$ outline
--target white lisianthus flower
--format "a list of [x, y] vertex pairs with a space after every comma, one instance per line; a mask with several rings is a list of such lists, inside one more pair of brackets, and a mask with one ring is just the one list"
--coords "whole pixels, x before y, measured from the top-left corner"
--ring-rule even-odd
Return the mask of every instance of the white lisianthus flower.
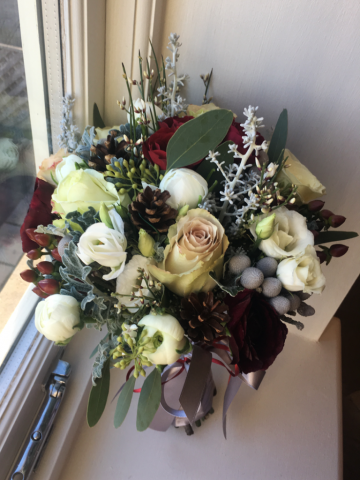
[[[144, 269], [146, 274], [149, 274], [148, 266], [155, 263], [155, 261], [149, 258], [144, 257], [141, 255], [134, 255], [130, 261], [126, 264], [122, 273], [117, 277], [116, 292], [119, 296], [119, 303], [125, 306], [131, 313], [135, 313], [142, 306], [139, 289], [136, 288], [140, 283], [138, 279], [139, 275], [138, 268]], [[141, 285], [142, 294], [147, 297], [153, 297], [150, 291], [147, 287], [144, 280]], [[131, 301], [131, 297], [132, 292], [136, 292]], [[145, 300], [145, 304], [148, 303], [149, 300]]]
[[267, 214], [256, 217], [256, 221], [251, 225], [250, 230], [253, 236], [257, 239], [256, 228], [258, 223], [267, 216], [275, 214], [274, 229], [272, 235], [267, 239], [260, 242], [259, 249], [264, 252], [267, 256], [279, 259], [286, 257], [293, 257], [303, 253], [308, 245], [314, 246], [314, 236], [307, 228], [306, 219], [302, 215], [295, 211], [291, 211], [284, 207], [280, 207], [270, 214]]
[[320, 294], [325, 289], [326, 280], [321, 270], [320, 263], [314, 247], [307, 246], [304, 253], [294, 258], [288, 258], [281, 261], [278, 266], [277, 271], [277, 276], [287, 290], [295, 292], [298, 291], [302, 291], [309, 294], [314, 293]]
[[80, 307], [75, 298], [65, 295], [55, 294], [50, 296], [38, 304], [35, 311], [35, 325], [38, 331], [48, 339], [55, 342], [67, 342], [79, 330], [73, 328], [80, 322]]
[[[150, 315], [152, 314], [144, 316], [138, 324], [140, 326], [144, 326], [147, 332], [146, 337], [152, 337], [157, 334], [157, 338], [160, 344], [154, 353], [149, 353], [144, 350], [143, 355], [147, 357], [149, 361], [156, 365], [165, 365], [173, 363], [179, 359], [181, 355], [175, 350], [182, 350], [186, 343], [186, 338], [184, 335], [184, 330], [176, 318], [168, 314], [164, 315]], [[151, 345], [147, 344], [148, 348]]]
[[[127, 255], [126, 250], [127, 244], [123, 224], [119, 231], [108, 227], [103, 223], [97, 223], [90, 226], [80, 238], [78, 245], [78, 256], [87, 266], [95, 261], [103, 266], [111, 268], [111, 272], [103, 277], [104, 280], [111, 280], [116, 278], [123, 272]], [[119, 218], [122, 220], [119, 214]]]
[[85, 163], [84, 162], [81, 158], [76, 155], [72, 154], [70, 154], [70, 155], [64, 158], [63, 159], [56, 167], [55, 172], [55, 177], [58, 183], [65, 179], [70, 172], [75, 171], [77, 170], [76, 165], [76, 163], [80, 165]]
[[[134, 108], [134, 110], [138, 110], [139, 113], [134, 112], [135, 120], [140, 119], [141, 113], [144, 109], [145, 111], [147, 120], [151, 123], [148, 125], [149, 131], [153, 133], [154, 131], [152, 127], [152, 117], [155, 117], [153, 109], [153, 104], [150, 102], [144, 102], [140, 97], [133, 102]], [[156, 117], [160, 117], [164, 115], [164, 113], [159, 107], [155, 105]], [[130, 124], [130, 115], [128, 112], [127, 116], [127, 120]], [[151, 116], [151, 111], [152, 112], [152, 116]]]
[[167, 190], [171, 196], [167, 202], [168, 205], [178, 210], [188, 204], [191, 209], [196, 208], [199, 202], [199, 197], [204, 198], [208, 192], [208, 184], [204, 178], [193, 170], [185, 168], [171, 169], [164, 177], [161, 182], [159, 187], [162, 191]]

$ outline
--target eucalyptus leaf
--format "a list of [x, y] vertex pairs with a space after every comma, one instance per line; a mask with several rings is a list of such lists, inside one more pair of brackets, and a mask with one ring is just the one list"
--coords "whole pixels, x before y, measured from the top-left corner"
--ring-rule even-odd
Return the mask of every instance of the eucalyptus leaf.
[[127, 414], [130, 407], [131, 402], [133, 394], [134, 385], [136, 380], [132, 374], [122, 389], [117, 402], [114, 419], [114, 424], [115, 428], [120, 427], [126, 417]]
[[137, 413], [137, 420], [136, 425], [138, 431], [143, 431], [147, 429], [151, 423], [159, 407], [161, 398], [161, 374], [156, 367], [145, 380], [142, 387], [139, 399]]
[[103, 128], [105, 127], [105, 123], [104, 123], [102, 118], [98, 107], [96, 103], [94, 103], [93, 110], [93, 124], [95, 128]]
[[331, 231], [323, 231], [325, 232], [320, 232], [318, 236], [315, 239], [315, 245], [332, 242], [346, 240], [353, 238], [358, 237], [358, 234], [355, 232], [332, 231]]
[[233, 277], [231, 283], [227, 284], [222, 284], [217, 278], [215, 272], [210, 272], [209, 274], [210, 276], [216, 283], [221, 289], [233, 297], [234, 297], [240, 292], [244, 290], [243, 286], [239, 284], [237, 284], [237, 281], [239, 277]]
[[171, 138], [167, 147], [167, 169], [185, 167], [197, 162], [208, 155], [209, 151], [215, 149], [225, 137], [233, 120], [233, 112], [223, 109], [218, 109], [207, 112], [187, 122], [180, 127]]
[[96, 385], [92, 387], [89, 398], [87, 410], [87, 420], [89, 427], [95, 426], [101, 417], [105, 409], [109, 392], [110, 382], [110, 360], [107, 360], [104, 365], [102, 376], [96, 381]]
[[[213, 192], [217, 193], [223, 190], [223, 184], [224, 178], [221, 172], [217, 169], [216, 165], [208, 160], [204, 160], [195, 171], [201, 175], [207, 181], [210, 188], [216, 180], [218, 182]], [[231, 141], [227, 141], [216, 148], [216, 151], [221, 154], [217, 158], [220, 163], [225, 162], [222, 168], [224, 169], [228, 166], [234, 163], [234, 157], [233, 153], [228, 153], [229, 149], [229, 145], [235, 143]], [[208, 179], [210, 172], [213, 170], [215, 170], [212, 175]]]
[[269, 148], [267, 153], [269, 158], [269, 162], [278, 163], [282, 157], [282, 153], [286, 146], [287, 137], [288, 131], [288, 114], [285, 108], [281, 113], [277, 122], [276, 126], [270, 142]]

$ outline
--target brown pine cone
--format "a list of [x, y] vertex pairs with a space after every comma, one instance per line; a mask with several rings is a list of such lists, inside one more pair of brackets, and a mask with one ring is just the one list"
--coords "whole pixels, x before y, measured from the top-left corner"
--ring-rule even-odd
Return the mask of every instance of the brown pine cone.
[[129, 205], [129, 210], [133, 224], [140, 230], [141, 229], [152, 235], [159, 233], [167, 233], [169, 227], [175, 223], [178, 214], [177, 210], [170, 207], [166, 202], [170, 197], [169, 191], [162, 191], [159, 189], [153, 190], [149, 187], [146, 187], [144, 191], [138, 194], [136, 200]]
[[196, 294], [192, 293], [189, 297], [182, 299], [180, 315], [183, 321], [183, 324], [190, 339], [196, 343], [203, 343], [212, 344], [213, 340], [217, 337], [225, 335], [225, 327], [220, 323], [227, 323], [231, 317], [227, 314], [228, 306], [219, 300], [215, 301], [213, 292], [203, 293]]
[[89, 165], [100, 171], [106, 171], [106, 166], [111, 163], [111, 159], [115, 157], [118, 158], [122, 157], [125, 158], [127, 157], [124, 147], [127, 145], [125, 141], [118, 142], [115, 138], [119, 133], [115, 130], [111, 130], [105, 142], [98, 142], [96, 146], [94, 145], [91, 146], [91, 151], [94, 155], [90, 157], [90, 161], [94, 165]]

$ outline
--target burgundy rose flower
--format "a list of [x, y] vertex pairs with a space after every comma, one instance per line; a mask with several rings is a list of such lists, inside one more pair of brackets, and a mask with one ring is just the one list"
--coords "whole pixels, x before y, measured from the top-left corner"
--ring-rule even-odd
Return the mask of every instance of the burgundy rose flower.
[[274, 361], [277, 356], [283, 349], [288, 330], [286, 326], [280, 319], [278, 314], [264, 298], [263, 296], [253, 290], [244, 290], [235, 297], [227, 296], [225, 302], [229, 307], [229, 312], [231, 319], [227, 325], [232, 336], [230, 339], [230, 345], [233, 355], [233, 363], [238, 365], [240, 370], [244, 373], [254, 372], [260, 370], [266, 370]]
[[51, 204], [51, 196], [54, 190], [54, 187], [48, 183], [38, 178], [36, 178], [34, 193], [26, 216], [20, 231], [22, 242], [22, 248], [25, 253], [38, 248], [38, 244], [31, 240], [26, 233], [26, 229], [31, 228], [35, 228], [39, 225], [47, 225], [51, 223], [53, 218], [51, 212], [52, 209]]
[[[238, 145], [238, 150], [241, 154], [245, 154], [247, 150], [244, 146], [242, 137], [245, 136], [245, 132], [241, 125], [233, 120], [233, 121], [225, 138], [222, 143], [227, 141], [231, 141]], [[256, 140], [256, 144], [260, 145], [264, 142], [264, 137], [259, 133], [257, 131]], [[255, 152], [253, 152], [248, 161], [247, 164], [255, 163]]]
[[146, 159], [150, 161], [153, 165], [155, 164], [159, 166], [161, 170], [166, 170], [167, 167], [166, 150], [169, 141], [179, 127], [194, 117], [186, 116], [181, 118], [177, 117], [171, 117], [162, 122], [159, 122], [159, 130], [152, 134], [142, 146], [143, 153]]

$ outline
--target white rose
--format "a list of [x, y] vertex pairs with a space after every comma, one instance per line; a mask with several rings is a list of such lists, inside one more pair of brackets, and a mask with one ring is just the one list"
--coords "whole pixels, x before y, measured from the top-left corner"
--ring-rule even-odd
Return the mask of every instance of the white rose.
[[73, 154], [72, 154], [62, 159], [64, 160], [62, 160], [56, 167], [55, 172], [55, 176], [58, 183], [65, 179], [70, 172], [77, 170], [76, 165], [77, 162], [79, 165], [84, 164], [84, 161], [79, 157]]
[[191, 209], [196, 208], [199, 202], [199, 197], [204, 198], [208, 192], [208, 185], [205, 179], [200, 175], [194, 171], [186, 168], [181, 168], [179, 169], [172, 169], [166, 174], [161, 182], [159, 187], [162, 191], [166, 190], [170, 192], [171, 197], [167, 202], [171, 207], [178, 210], [188, 204]]
[[[142, 306], [139, 295], [140, 295], [138, 289], [133, 288], [141, 282], [138, 281], [139, 273], [138, 268], [144, 269], [146, 274], [149, 274], [148, 266], [155, 263], [153, 259], [146, 258], [140, 255], [135, 255], [125, 266], [124, 270], [117, 278], [116, 291], [119, 295], [123, 295], [123, 297], [119, 297], [119, 303], [128, 308], [129, 312], [134, 313]], [[151, 292], [146, 288], [146, 284], [142, 284], [142, 292], [144, 296], [148, 297], [152, 296]], [[135, 290], [135, 294], [132, 301], [130, 296]], [[147, 299], [144, 303], [148, 303]]]
[[[152, 115], [154, 117], [153, 104], [150, 102], [145, 102], [140, 98], [139, 98], [133, 102], [134, 108], [134, 109], [139, 111], [139, 113], [134, 112], [135, 120], [140, 119], [141, 114], [142, 116], [142, 111], [146, 110], [146, 117], [149, 122], [150, 120], [150, 124], [148, 126], [150, 132], [154, 132], [153, 128], [151, 128], [152, 123]], [[164, 113], [160, 108], [155, 105], [156, 116], [159, 117], [163, 115], [164, 115]], [[127, 119], [130, 124], [130, 115], [128, 112], [127, 117]]]
[[103, 223], [97, 223], [90, 226], [80, 238], [78, 245], [78, 256], [87, 266], [95, 261], [103, 266], [111, 268], [111, 272], [103, 277], [104, 280], [111, 280], [116, 278], [123, 272], [127, 255], [126, 251], [127, 241], [123, 232], [123, 228], [119, 231], [109, 228]]
[[35, 325], [38, 331], [48, 339], [55, 342], [67, 342], [78, 330], [73, 328], [80, 322], [80, 307], [78, 302], [73, 297], [65, 295], [55, 294], [50, 296], [38, 304], [35, 311]]
[[153, 364], [160, 365], [165, 365], [173, 363], [179, 359], [181, 355], [175, 351], [177, 350], [181, 350], [185, 347], [186, 340], [183, 329], [177, 319], [169, 314], [163, 315], [150, 315], [145, 316], [138, 324], [140, 326], [145, 326], [147, 333], [146, 337], [153, 337], [158, 332], [160, 335], [161, 344], [154, 353], [147, 353], [145, 349], [143, 353]]
[[320, 293], [325, 289], [326, 280], [321, 270], [320, 263], [315, 250], [311, 245], [305, 248], [305, 253], [294, 258], [288, 258], [281, 261], [278, 266], [277, 271], [277, 276], [287, 290], [296, 292], [297, 291], [302, 291], [306, 293]]
[[260, 242], [259, 249], [264, 252], [267, 256], [279, 259], [286, 257], [293, 257], [303, 253], [308, 245], [314, 246], [314, 236], [307, 228], [306, 219], [302, 215], [295, 211], [290, 211], [285, 207], [281, 207], [268, 214], [257, 217], [255, 222], [251, 225], [250, 230], [253, 236], [257, 239], [256, 230], [257, 224], [264, 218], [275, 213], [275, 219], [274, 230], [271, 236], [267, 239]]

